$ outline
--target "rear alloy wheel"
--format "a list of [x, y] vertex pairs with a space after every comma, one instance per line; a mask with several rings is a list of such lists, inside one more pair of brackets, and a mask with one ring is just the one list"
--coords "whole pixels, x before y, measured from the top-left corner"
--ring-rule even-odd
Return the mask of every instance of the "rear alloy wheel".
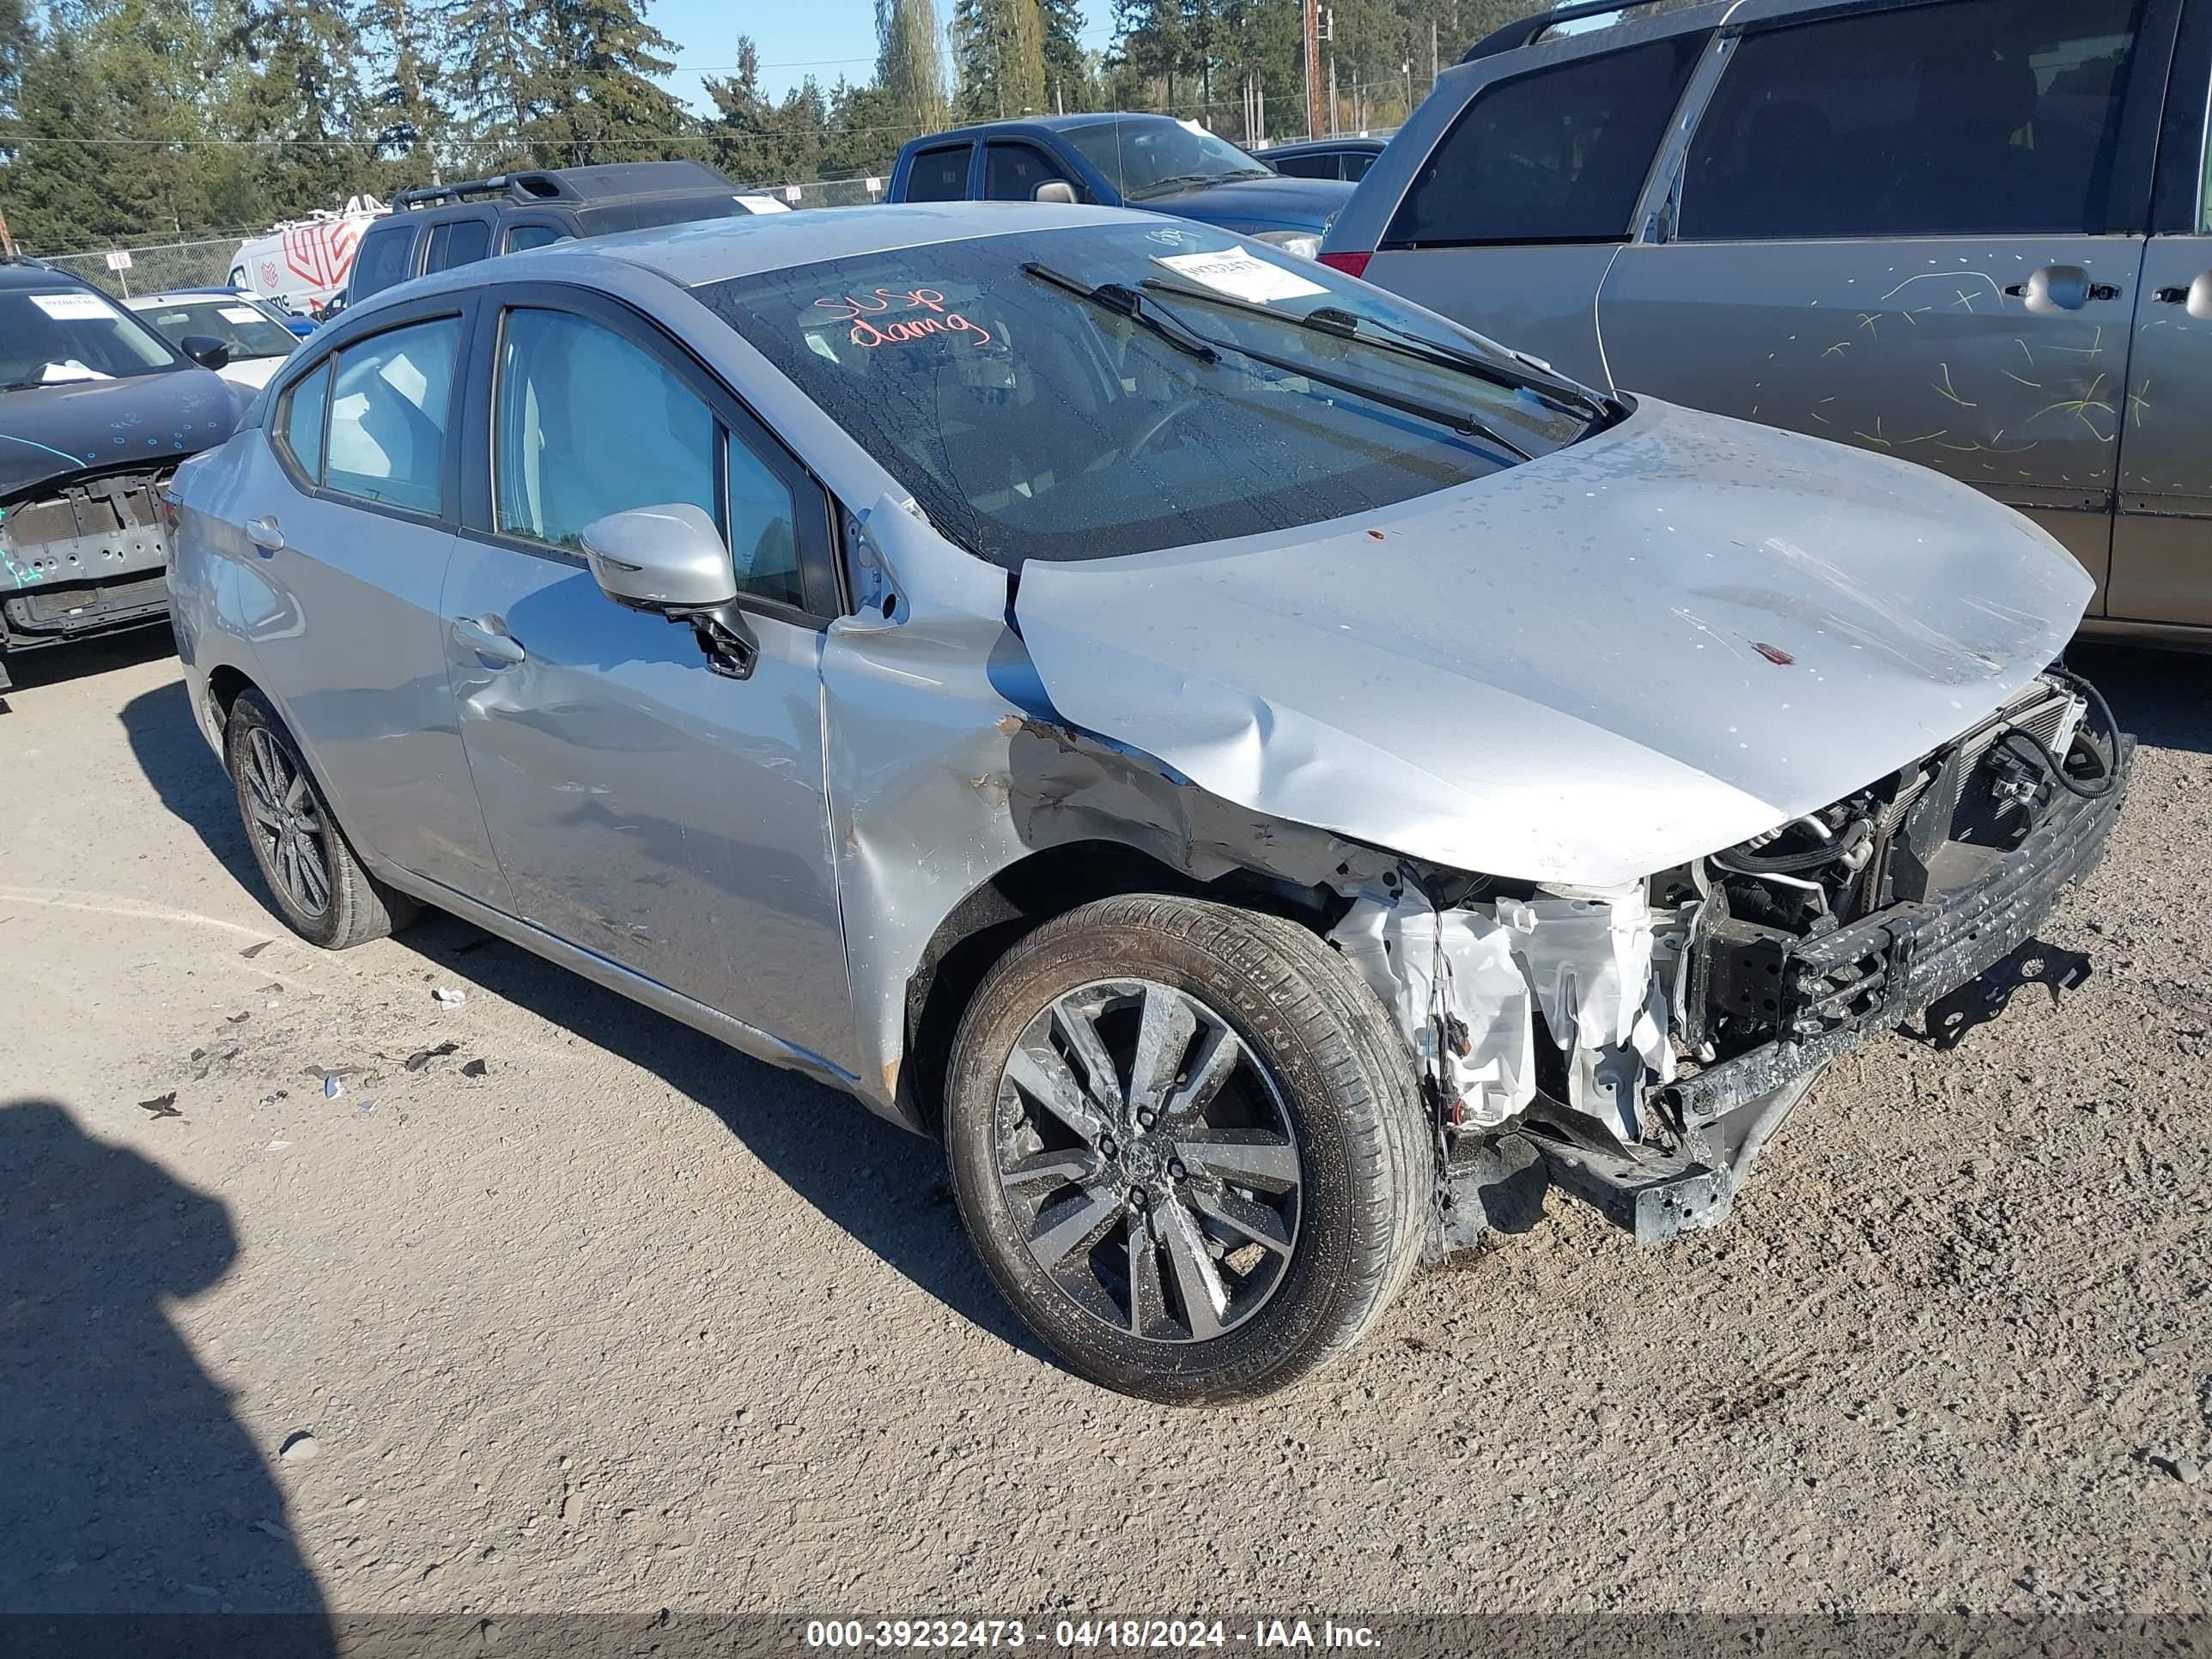
[[963, 1025], [948, 1085], [946, 1136], [961, 1210], [994, 1282], [1056, 1353], [1080, 1373], [1123, 1392], [1177, 1403], [1244, 1399], [1287, 1385], [1353, 1341], [1395, 1293], [1417, 1255], [1430, 1190], [1431, 1156], [1404, 1043], [1370, 991], [1311, 933], [1286, 921], [1195, 900], [1147, 896], [1103, 901], [1049, 923], [1012, 951], [987, 979]]
[[386, 935], [412, 920], [417, 909], [412, 901], [378, 883], [359, 865], [299, 752], [267, 702], [258, 693], [246, 690], [234, 702], [226, 727], [226, 755], [244, 824], [264, 878], [283, 918], [301, 937], [325, 948], [342, 949]]

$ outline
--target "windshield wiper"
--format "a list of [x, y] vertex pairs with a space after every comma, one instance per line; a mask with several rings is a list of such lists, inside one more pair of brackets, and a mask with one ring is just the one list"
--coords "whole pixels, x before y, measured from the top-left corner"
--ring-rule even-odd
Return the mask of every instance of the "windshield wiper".
[[1604, 419], [1607, 412], [1602, 402], [1570, 385], [1514, 373], [1503, 365], [1377, 319], [1363, 317], [1340, 307], [1323, 306], [1303, 314], [1284, 312], [1267, 305], [1157, 279], [1146, 279], [1141, 286], [1147, 290], [1268, 319], [1471, 375], [1506, 390], [1527, 390], [1552, 401], [1570, 403], [1570, 410], [1593, 422]]
[[[1253, 361], [1446, 427], [1462, 435], [1480, 439], [1522, 462], [1534, 460], [1533, 453], [1487, 423], [1468, 413], [1404, 395], [1351, 376], [1334, 374], [1309, 362], [1280, 356], [1233, 340], [1220, 341], [1200, 335], [1210, 346], [1232, 350]], [[1256, 310], [1277, 319], [1302, 323], [1302, 319], [1223, 297], [1220, 302], [1231, 308]], [[1212, 300], [1222, 296], [1203, 295], [1176, 285], [1146, 280], [1141, 288]], [[1161, 311], [1158, 314], [1172, 319], [1172, 312]]]
[[1147, 199], [1175, 190], [1206, 185], [1215, 181], [1219, 175], [1206, 173], [1188, 173], [1156, 179], [1136, 189], [1123, 191], [1126, 199]]
[[1180, 351], [1210, 364], [1220, 361], [1218, 349], [1170, 314], [1148, 303], [1137, 289], [1118, 283], [1092, 285], [1036, 262], [1028, 262], [1021, 267], [1025, 275], [1092, 304], [1149, 331]]

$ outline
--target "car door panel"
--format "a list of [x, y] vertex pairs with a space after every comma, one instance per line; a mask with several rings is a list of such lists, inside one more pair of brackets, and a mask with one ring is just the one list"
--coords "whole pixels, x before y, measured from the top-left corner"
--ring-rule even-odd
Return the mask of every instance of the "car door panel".
[[[2117, 436], [2130, 353], [2126, 319], [2141, 268], [2142, 239], [2130, 237], [1670, 244], [1625, 248], [1610, 270], [1598, 303], [1606, 357], [1620, 386], [1697, 407], [1863, 447], [1934, 468], [2028, 512], [2067, 545], [2102, 589], [2107, 573]], [[2032, 308], [2024, 291], [2039, 269], [2079, 269], [2115, 297], [2083, 300], [2077, 309]]]
[[2154, 238], [2146, 256], [2136, 312], [2135, 348], [2121, 441], [2120, 512], [2115, 526], [2110, 615], [2116, 618], [2212, 625], [2212, 445], [2206, 437], [2212, 430], [2212, 235]]
[[[272, 684], [284, 689], [283, 715], [325, 779], [347, 834], [370, 855], [490, 904], [507, 899], [475, 796], [453, 715], [445, 662], [440, 600], [455, 538], [439, 514], [378, 507], [337, 489], [313, 485], [265, 440], [255, 465], [267, 475], [253, 497], [253, 518], [279, 544], [257, 547], [250, 566], [268, 588], [253, 630], [253, 647]], [[457, 358], [466, 319], [416, 319], [340, 350], [339, 366], [420, 326], [453, 328]], [[441, 476], [449, 471], [441, 447], [427, 462]], [[276, 406], [289, 408], [289, 387]]]
[[[824, 791], [820, 627], [792, 602], [822, 597], [793, 573], [794, 538], [826, 561], [827, 499], [796, 468], [763, 470], [757, 455], [771, 443], [723, 388], [653, 326], [614, 302], [565, 289], [515, 284], [488, 315], [467, 397], [467, 508], [444, 605], [446, 661], [459, 725], [495, 848], [523, 921], [840, 1066], [855, 1046]], [[574, 548], [584, 526], [605, 514], [680, 500], [708, 509], [724, 530], [741, 520], [746, 558], [737, 579], [763, 601], [747, 611], [760, 656], [743, 681], [714, 672], [690, 627], [618, 605], [601, 591]], [[802, 487], [812, 489], [814, 520], [795, 523]]]
[[[713, 673], [689, 629], [615, 605], [579, 563], [464, 537], [447, 592], [447, 665], [476, 787], [520, 916], [548, 932], [833, 1060], [848, 1057], [852, 1036], [823, 790], [818, 630], [769, 617], [754, 620], [762, 654], [751, 678], [741, 683]], [[514, 642], [515, 653], [485, 653], [451, 624], [465, 621]]]

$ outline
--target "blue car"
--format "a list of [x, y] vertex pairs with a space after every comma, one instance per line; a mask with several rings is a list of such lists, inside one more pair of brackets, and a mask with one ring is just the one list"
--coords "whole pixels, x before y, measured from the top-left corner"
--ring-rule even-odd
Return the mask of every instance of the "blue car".
[[1139, 208], [1190, 219], [1312, 258], [1329, 223], [1351, 197], [1354, 186], [1340, 180], [1285, 177], [1237, 147], [1194, 125], [1159, 114], [1094, 113], [1001, 121], [917, 138], [901, 148], [886, 197], [892, 203], [971, 200], [1051, 201]]

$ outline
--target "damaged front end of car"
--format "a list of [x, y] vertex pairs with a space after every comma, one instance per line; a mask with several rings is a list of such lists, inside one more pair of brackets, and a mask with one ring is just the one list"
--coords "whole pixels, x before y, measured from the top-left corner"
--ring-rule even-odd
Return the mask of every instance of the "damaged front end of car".
[[1647, 1244], [1723, 1219], [1763, 1148], [1826, 1061], [1875, 1033], [1904, 1025], [2027, 945], [2063, 890], [2097, 863], [2124, 797], [2132, 746], [2089, 684], [2053, 666], [1962, 737], [1822, 809], [1642, 880], [1604, 888], [1504, 882], [1405, 862], [1356, 893], [1328, 937], [1400, 1018], [1434, 1114], [1439, 1176], [1432, 1254], [1469, 1246], [1493, 1225], [1516, 1226], [1547, 1181], [1582, 1199]]

